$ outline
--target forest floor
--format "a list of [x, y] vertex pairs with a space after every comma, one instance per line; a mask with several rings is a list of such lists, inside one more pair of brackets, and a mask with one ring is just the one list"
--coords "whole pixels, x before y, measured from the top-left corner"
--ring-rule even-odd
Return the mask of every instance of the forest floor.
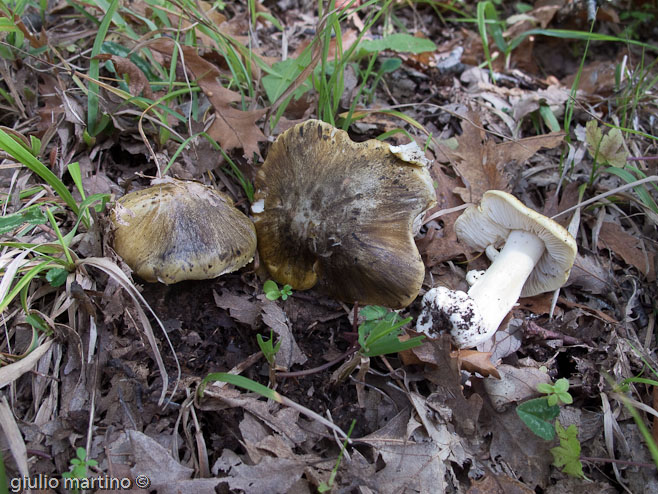
[[[508, 2], [344, 1], [336, 8], [295, 0], [224, 2], [81, 0], [11, 3], [0, 1], [0, 188], [3, 208], [0, 294], [4, 335], [0, 344], [0, 458], [9, 492], [75, 492], [74, 477], [80, 492], [269, 493], [658, 493], [658, 363], [656, 353], [656, 270], [658, 166], [658, 8], [655, 2], [613, 1], [588, 14], [588, 2], [537, 0], [534, 5]], [[143, 282], [113, 250], [109, 215], [115, 200], [164, 176], [200, 181], [228, 194], [243, 213], [250, 215], [254, 179], [277, 135], [312, 117], [346, 130], [355, 142], [378, 138], [396, 146], [416, 140], [428, 160], [438, 202], [427, 214], [415, 241], [426, 268], [419, 296], [398, 315], [414, 319], [402, 329], [412, 337], [424, 294], [435, 285], [467, 291], [466, 272], [489, 264], [456, 238], [454, 223], [469, 203], [477, 203], [488, 189], [503, 190], [570, 230], [579, 249], [569, 280], [559, 291], [520, 299], [493, 338], [473, 349], [456, 350], [447, 334], [406, 351], [370, 356], [355, 341], [364, 319], [352, 320], [357, 308], [315, 289], [267, 298], [262, 285], [270, 278], [259, 257], [238, 271], [213, 279], [167, 285]], [[222, 381], [229, 372], [277, 390], [274, 399]], [[283, 342], [271, 365], [263, 355], [256, 334]]]

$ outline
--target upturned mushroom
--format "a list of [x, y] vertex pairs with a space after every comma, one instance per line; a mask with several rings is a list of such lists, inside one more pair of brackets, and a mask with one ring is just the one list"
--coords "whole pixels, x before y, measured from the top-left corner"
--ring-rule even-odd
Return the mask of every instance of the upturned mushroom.
[[502, 191], [492, 190], [485, 193], [479, 205], [470, 206], [455, 222], [455, 229], [458, 239], [472, 249], [486, 252], [492, 263], [485, 272], [468, 272], [467, 280], [471, 286], [467, 294], [461, 291], [454, 291], [441, 287], [431, 289], [423, 297], [423, 308], [417, 322], [417, 331], [433, 336], [441, 329], [450, 329], [455, 344], [461, 348], [473, 347], [489, 339], [521, 296], [526, 297], [559, 289], [567, 280], [577, 252], [575, 240], [561, 225], [527, 207], [512, 195]]
[[309, 120], [286, 131], [273, 144], [263, 165], [257, 174], [255, 199], [252, 210], [258, 235], [260, 259], [277, 282], [302, 290], [316, 286], [338, 300], [398, 308], [405, 307], [417, 297], [424, 277], [424, 265], [414, 242], [414, 225], [419, 229], [421, 215], [435, 203], [435, 194], [424, 154], [416, 145], [394, 147], [376, 140], [357, 143], [352, 141], [347, 133], [321, 121]]
[[170, 284], [185, 280], [211, 279], [243, 267], [252, 259], [256, 249], [256, 234], [252, 222], [233, 205], [231, 198], [220, 192], [196, 182], [165, 178], [148, 188], [127, 194], [118, 200], [111, 214], [111, 219], [114, 236], [113, 247], [135, 273], [146, 281]]

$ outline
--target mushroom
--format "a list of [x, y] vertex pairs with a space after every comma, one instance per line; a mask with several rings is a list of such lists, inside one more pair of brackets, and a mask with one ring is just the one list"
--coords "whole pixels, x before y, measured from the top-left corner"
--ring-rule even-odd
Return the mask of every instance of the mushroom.
[[421, 215], [435, 203], [435, 194], [424, 153], [414, 144], [397, 147], [375, 140], [358, 143], [352, 141], [346, 132], [318, 120], [309, 120], [287, 130], [277, 138], [256, 177], [256, 193], [252, 210], [259, 240], [260, 259], [276, 282], [301, 290], [316, 286], [338, 300], [398, 308], [405, 307], [417, 297], [424, 277], [424, 265], [414, 242], [414, 225], [419, 228]]
[[[453, 291], [443, 287], [431, 289], [423, 296], [423, 309], [417, 321], [417, 330], [430, 336], [447, 321], [455, 344], [462, 348], [475, 346], [489, 339], [520, 297], [527, 297], [558, 289], [566, 282], [577, 252], [575, 240], [561, 225], [527, 207], [512, 195], [502, 191], [493, 190], [485, 192], [479, 205], [471, 205], [455, 222], [455, 230], [459, 240], [475, 250], [486, 252], [492, 263], [485, 272], [469, 272], [466, 279], [472, 284], [467, 294], [461, 291]], [[504, 243], [501, 251], [495, 249]]]
[[113, 248], [136, 273], [145, 280], [151, 282], [159, 281], [166, 284], [193, 279], [210, 279], [238, 269], [246, 264], [252, 259], [256, 249], [256, 235], [254, 227], [250, 220], [234, 206], [230, 197], [209, 187], [196, 182], [165, 178], [148, 188], [127, 194], [118, 200], [111, 214], [111, 220], [114, 232]]

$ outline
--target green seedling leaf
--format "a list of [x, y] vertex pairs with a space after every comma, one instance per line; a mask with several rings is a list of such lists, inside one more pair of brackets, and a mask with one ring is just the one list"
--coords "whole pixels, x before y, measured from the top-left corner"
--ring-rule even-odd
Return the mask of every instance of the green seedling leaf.
[[544, 104], [540, 104], [539, 111], [540, 115], [547, 126], [551, 132], [558, 132], [561, 128], [557, 119], [552, 111], [548, 105]]
[[389, 73], [393, 72], [399, 68], [402, 64], [402, 60], [398, 58], [386, 58], [382, 63], [380, 69], [380, 73]]
[[16, 228], [26, 223], [34, 225], [38, 225], [46, 223], [48, 220], [46, 216], [36, 204], [21, 211], [3, 216], [0, 219], [0, 234], [3, 234], [12, 231]]
[[367, 321], [371, 321], [383, 318], [390, 312], [385, 307], [379, 306], [366, 306], [359, 311], [359, 314]]
[[52, 331], [41, 317], [35, 314], [30, 314], [25, 317], [26, 322], [39, 331], [48, 334]]
[[263, 385], [243, 376], [225, 373], [211, 373], [203, 379], [197, 391], [202, 398], [204, 391], [208, 383], [214, 381], [220, 381], [228, 383], [259, 394], [264, 397], [280, 403], [283, 401], [281, 395], [275, 391]]
[[359, 333], [358, 340], [361, 347], [360, 352], [363, 356], [371, 357], [400, 352], [407, 349], [415, 347], [421, 344], [423, 337], [416, 337], [403, 342], [398, 339], [402, 332], [401, 328], [413, 319], [411, 317], [400, 321], [397, 313], [380, 306], [367, 306], [360, 310], [360, 315], [366, 319], [359, 327], [358, 332]]
[[47, 281], [49, 282], [51, 286], [56, 287], [62, 286], [66, 281], [67, 277], [69, 273], [68, 270], [61, 268], [52, 268], [47, 271], [45, 276]]
[[265, 294], [267, 299], [273, 301], [278, 299], [282, 295], [278, 287], [277, 283], [272, 280], [269, 280], [264, 283], [263, 288]]
[[565, 473], [571, 476], [581, 478], [585, 478], [582, 468], [582, 464], [580, 460], [581, 446], [577, 436], [577, 428], [573, 423], [565, 430], [557, 420], [554, 427], [560, 441], [560, 445], [550, 450], [554, 458], [553, 465], [560, 469]]
[[415, 54], [437, 50], [436, 46], [430, 39], [420, 38], [404, 33], [397, 33], [374, 40], [365, 40], [359, 46], [359, 54], [362, 56], [370, 54], [376, 54], [382, 51], [387, 50], [406, 53], [415, 53]]
[[554, 383], [553, 388], [554, 392], [559, 393], [563, 393], [568, 391], [569, 387], [569, 383], [568, 379], [564, 378], [560, 378]]
[[267, 361], [270, 366], [274, 365], [275, 361], [275, 357], [279, 350], [281, 346], [281, 340], [276, 343], [276, 345], [273, 345], [273, 332], [271, 329], [270, 334], [270, 338], [265, 341], [261, 334], [257, 334], [257, 340], [259, 347]]
[[537, 384], [537, 390], [541, 393], [548, 394], [552, 394], [554, 391], [554, 386], [548, 383], [542, 383], [544, 382]]
[[550, 406], [546, 397], [529, 400], [517, 406], [516, 410], [519, 417], [528, 427], [534, 433], [538, 436], [546, 440], [552, 440], [555, 435], [555, 430], [553, 426], [549, 421], [555, 419], [559, 414], [559, 407], [555, 405]]
[[288, 284], [286, 284], [281, 288], [280, 292], [282, 300], [287, 300], [287, 299], [291, 294], [292, 296], [292, 286]]
[[30, 135], [30, 148], [32, 153], [36, 158], [41, 152], [41, 140], [36, 137], [32, 135]]

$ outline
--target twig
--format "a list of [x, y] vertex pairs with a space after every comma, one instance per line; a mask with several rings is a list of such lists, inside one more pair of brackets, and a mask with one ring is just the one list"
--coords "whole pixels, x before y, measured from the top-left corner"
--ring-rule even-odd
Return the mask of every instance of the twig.
[[350, 349], [335, 359], [320, 366], [310, 369], [300, 371], [288, 372], [277, 372], [277, 377], [285, 378], [286, 377], [301, 377], [324, 371], [326, 369], [344, 360], [355, 353], [357, 352], [358, 346], [351, 346]]
[[540, 326], [532, 321], [529, 321], [526, 326], [525, 334], [536, 336], [540, 338], [548, 340], [551, 339], [555, 340], [556, 339], [562, 340], [564, 344], [569, 345], [575, 345], [582, 344], [583, 341], [571, 336], [544, 328]]
[[613, 463], [632, 466], [636, 466], [644, 468], [654, 468], [657, 466], [655, 464], [651, 463], [640, 462], [624, 460], [615, 459], [598, 457], [591, 457], [581, 456], [579, 460], [586, 461], [592, 463]]
[[650, 176], [634, 182], [629, 183], [598, 195], [592, 198], [567, 209], [551, 217], [553, 219], [577, 209], [599, 201], [604, 198], [647, 183], [654, 182], [658, 182], [658, 176]]

